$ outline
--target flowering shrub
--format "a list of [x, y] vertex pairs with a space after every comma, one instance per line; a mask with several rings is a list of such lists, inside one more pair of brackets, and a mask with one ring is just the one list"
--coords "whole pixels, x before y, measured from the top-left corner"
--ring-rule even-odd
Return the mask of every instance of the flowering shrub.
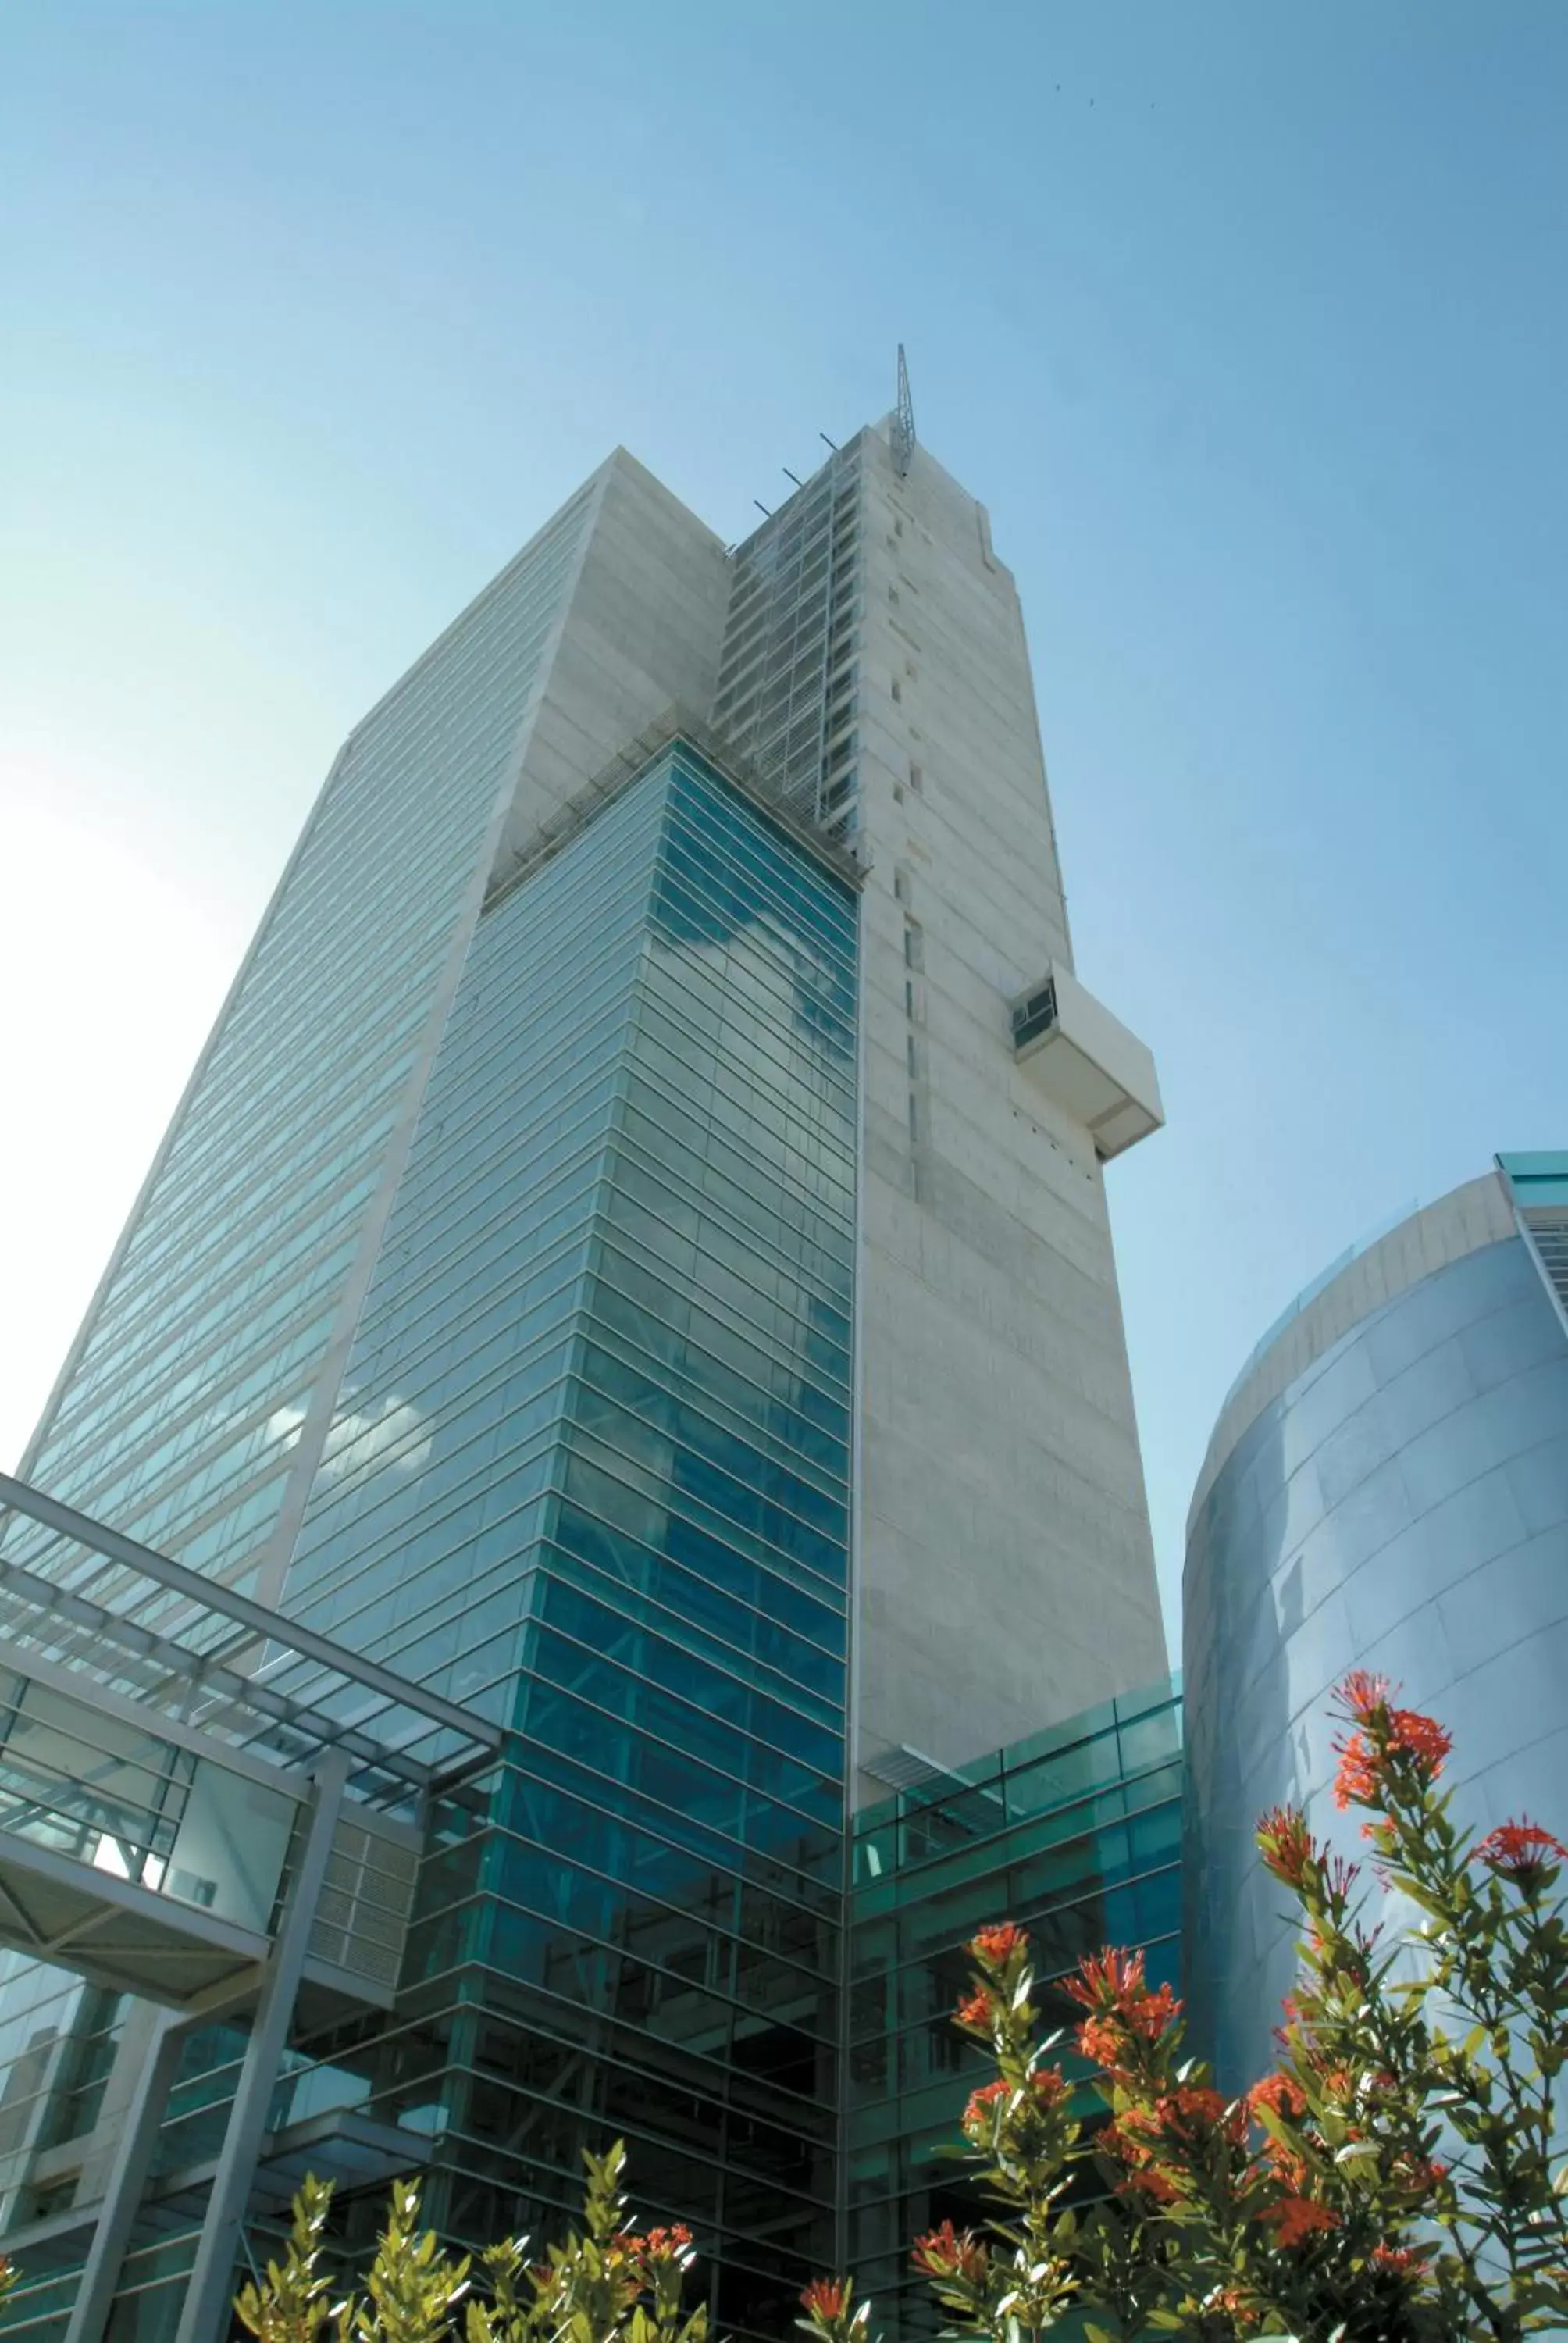
[[[1474, 1841], [1455, 1829], [1438, 1785], [1452, 1744], [1439, 1723], [1398, 1704], [1386, 1680], [1357, 1671], [1339, 1689], [1337, 1805], [1361, 1810], [1379, 1875], [1422, 1916], [1413, 1937], [1386, 1945], [1362, 1919], [1358, 1866], [1328, 1853], [1292, 1807], [1261, 1817], [1257, 1840], [1267, 1869], [1294, 1897], [1301, 1914], [1300, 1975], [1278, 2030], [1279, 2065], [1240, 2099], [1226, 2100], [1185, 2050], [1182, 2009], [1168, 1985], [1150, 1986], [1141, 1953], [1101, 1952], [1060, 1986], [1079, 2013], [1070, 2032], [1045, 2033], [1025, 1935], [1011, 1923], [980, 1931], [969, 1947], [976, 1971], [957, 2023], [989, 2048], [997, 2074], [971, 2094], [960, 2122], [969, 2157], [998, 2213], [979, 2230], [944, 2222], [914, 2243], [913, 2259], [960, 2333], [1014, 2343], [1068, 2326], [1094, 2343], [1175, 2333], [1210, 2343], [1270, 2334], [1339, 2343], [1428, 2343], [1473, 2338], [1503, 2343], [1568, 2324], [1568, 2168], [1553, 2169], [1558, 2077], [1568, 2056], [1568, 1933], [1555, 1892], [1568, 1849], [1539, 1825], [1520, 1819]], [[820, 2343], [860, 2343], [871, 2315], [844, 2280], [819, 2281], [804, 2296], [802, 2326]], [[1074, 2048], [1091, 2072], [1074, 2083], [1060, 2062]]]
[[[387, 2222], [361, 2297], [351, 2291], [341, 2298], [326, 2263], [324, 2246], [332, 2188], [308, 2178], [294, 2201], [291, 2237], [283, 2262], [270, 2262], [261, 2285], [247, 2284], [235, 2302], [238, 2320], [259, 2343], [447, 2343], [460, 2331], [467, 2343], [705, 2343], [708, 2314], [703, 2307], [683, 2316], [680, 2293], [694, 2258], [690, 2232], [681, 2224], [640, 2232], [629, 2222], [622, 2188], [625, 2151], [618, 2142], [602, 2157], [585, 2156], [588, 2174], [583, 2229], [530, 2262], [527, 2239], [507, 2240], [480, 2255], [477, 2289], [471, 2261], [445, 2257], [432, 2233], [418, 2229], [418, 2188], [410, 2182], [394, 2184]], [[830, 2304], [831, 2284], [823, 2281], [823, 2305]]]

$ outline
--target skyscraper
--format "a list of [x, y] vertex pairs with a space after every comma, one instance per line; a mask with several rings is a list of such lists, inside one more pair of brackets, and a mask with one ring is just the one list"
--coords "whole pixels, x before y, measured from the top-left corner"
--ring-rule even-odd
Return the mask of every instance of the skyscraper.
[[[1161, 1120], [1151, 1061], [1075, 978], [1018, 599], [981, 508], [917, 447], [907, 407], [845, 446], [744, 544], [731, 549], [618, 450], [349, 736], [246, 960], [23, 1465], [35, 1484], [508, 1728], [505, 1757], [429, 1822], [417, 1918], [393, 2020], [296, 2044], [279, 2115], [367, 2105], [418, 2144], [433, 2217], [465, 2239], [571, 2197], [581, 2141], [624, 2132], [645, 2195], [700, 2226], [730, 2328], [778, 2326], [800, 2279], [839, 2250], [845, 1814], [1161, 1675], [1164, 1656], [1101, 1168]], [[25, 1979], [7, 1987], [19, 2081], [0, 2184], [24, 2223], [38, 2143], [92, 2138], [135, 2047], [125, 2003]], [[163, 2168], [191, 2168], [228, 2050], [210, 2038], [176, 2084]], [[92, 2036], [91, 2079], [61, 2112], [58, 2046]]]

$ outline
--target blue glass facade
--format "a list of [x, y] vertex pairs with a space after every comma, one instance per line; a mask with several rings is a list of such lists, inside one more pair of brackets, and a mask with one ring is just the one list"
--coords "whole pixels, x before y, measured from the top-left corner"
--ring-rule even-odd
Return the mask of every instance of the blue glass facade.
[[399, 2021], [359, 2057], [330, 2044], [291, 2084], [292, 2116], [345, 2098], [431, 2137], [430, 2212], [452, 2236], [479, 2239], [577, 2195], [580, 2147], [619, 2132], [658, 2211], [690, 2219], [716, 2268], [725, 2324], [778, 2327], [810, 2270], [832, 2258], [841, 1900], [854, 1205], [856, 902], [848, 888], [678, 746], [480, 921], [372, 1285], [285, 1600], [289, 1611], [513, 1728], [509, 1762], [437, 1821]]
[[[538, 689], [594, 510], [591, 486], [575, 497], [354, 731], [334, 766], [179, 1113], [28, 1460], [29, 1476], [53, 1494], [244, 1592], [276, 1596], [267, 1546], [301, 1463], [300, 1439], [397, 1141], [444, 976], [460, 940], [520, 727]], [[25, 2149], [57, 2136], [61, 2113], [47, 2104], [73, 2028], [92, 2036], [100, 2083], [129, 2006], [90, 2004], [72, 1978], [0, 1954], [0, 2062], [10, 2103], [0, 2127], [25, 2170]], [[0, 2228], [28, 2216], [31, 2195], [13, 2189], [0, 2147]], [[47, 1544], [12, 1523], [6, 1551], [20, 1557]]]
[[1452, 1768], [1461, 1817], [1488, 1827], [1523, 1809], [1563, 1825], [1568, 1751], [1568, 1337], [1535, 1261], [1519, 1236], [1484, 1243], [1372, 1307], [1255, 1416], [1221, 1463], [1190, 1525], [1185, 1585], [1188, 1786], [1189, 1989], [1195, 2016], [1229, 2086], [1261, 2073], [1294, 1961], [1282, 1894], [1256, 1861], [1254, 1817], [1281, 1800], [1305, 1805], [1315, 1828], [1352, 1855], [1362, 1853], [1353, 1817], [1337, 1815], [1328, 1794], [1334, 1768], [1328, 1694], [1352, 1665], [1383, 1670], [1455, 1733]]
[[[953, 2026], [952, 2012], [970, 1976], [964, 1946], [980, 1926], [1007, 1916], [1029, 1926], [1041, 1977], [1059, 1977], [1102, 1946], [1143, 1946], [1152, 1981], [1180, 1983], [1181, 1714], [1179, 1692], [1166, 1682], [1099, 1707], [855, 1817], [847, 2150], [850, 2258], [859, 2288], [876, 2298], [875, 2330], [890, 2340], [937, 2335], [944, 2323], [928, 2287], [909, 2268], [912, 2237], [944, 2219], [977, 2227], [993, 2209], [951, 2153], [967, 2094], [990, 2072], [980, 2049]], [[1065, 2025], [1077, 2014], [1061, 1996], [1056, 2019]]]

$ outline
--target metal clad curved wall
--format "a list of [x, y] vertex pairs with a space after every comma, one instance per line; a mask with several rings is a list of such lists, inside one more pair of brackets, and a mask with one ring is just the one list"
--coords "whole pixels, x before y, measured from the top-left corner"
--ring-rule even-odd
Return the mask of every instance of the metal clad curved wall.
[[1238, 2088], [1271, 2063], [1271, 2031], [1294, 1966], [1284, 1892], [1261, 1871], [1251, 1839], [1256, 1815], [1282, 1800], [1305, 1805], [1314, 1830], [1361, 1854], [1356, 1818], [1334, 1813], [1330, 1691], [1352, 1665], [1386, 1670], [1413, 1704], [1438, 1714], [1457, 1738], [1451, 1771], [1462, 1819], [1488, 1826], [1525, 1810], [1562, 1827], [1568, 1819], [1568, 1337], [1526, 1246], [1517, 1237], [1484, 1244], [1372, 1309], [1265, 1405], [1221, 1461], [1190, 1523], [1184, 1588], [1188, 1766], [1185, 1864], [1189, 1988], [1198, 2045], [1215, 2058], [1222, 2086]]

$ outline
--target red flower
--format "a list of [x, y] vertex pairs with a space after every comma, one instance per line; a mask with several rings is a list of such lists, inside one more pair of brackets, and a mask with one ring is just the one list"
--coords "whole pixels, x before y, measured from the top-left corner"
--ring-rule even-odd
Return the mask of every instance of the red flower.
[[1357, 1731], [1334, 1745], [1340, 1763], [1333, 1791], [1335, 1805], [1342, 1811], [1352, 1804], [1371, 1805], [1377, 1795], [1377, 1753], [1370, 1746], [1362, 1734]]
[[1370, 2258], [1374, 2265], [1402, 2277], [1423, 2274], [1430, 2248], [1420, 2247], [1397, 2247], [1380, 2243], [1372, 2248]]
[[1452, 1747], [1452, 1735], [1433, 1719], [1420, 1712], [1402, 1708], [1392, 1711], [1392, 1728], [1390, 1746], [1415, 1758], [1429, 1782], [1437, 1779]]
[[1430, 2245], [1373, 2245], [1372, 2258], [1381, 2270], [1391, 2270], [1399, 2278], [1421, 2278], [1427, 2265], [1427, 2255], [1433, 2251]]
[[1143, 1954], [1108, 1949], [1081, 1960], [1078, 1976], [1064, 1983], [1067, 1995], [1091, 2014], [1079, 2026], [1077, 2041], [1084, 2055], [1111, 2072], [1126, 2071], [1129, 2051], [1138, 2040], [1155, 2041], [1180, 2015], [1181, 2006], [1168, 1984], [1151, 1991], [1146, 1981]]
[[1568, 1848], [1543, 1828], [1523, 1818], [1519, 1822], [1509, 1821], [1488, 1835], [1474, 1849], [1474, 1855], [1527, 1891], [1538, 1885], [1548, 1869], [1557, 1863], [1568, 1859]]
[[1108, 2071], [1119, 2071], [1122, 2066], [1127, 2044], [1126, 2034], [1120, 2023], [1091, 2016], [1081, 2023], [1076, 2033], [1077, 2046], [1084, 2056]]
[[1247, 2095], [1248, 2107], [1253, 2110], [1266, 2107], [1281, 2117], [1292, 2118], [1302, 2116], [1305, 2108], [1305, 2097], [1299, 2084], [1292, 2077], [1281, 2072], [1274, 2072], [1260, 2079]]
[[809, 2317], [829, 2325], [841, 2318], [848, 2305], [849, 2291], [849, 2280], [841, 2278], [817, 2278], [800, 2294], [799, 2302]]
[[1297, 2195], [1287, 2195], [1267, 2208], [1261, 2217], [1275, 2225], [1277, 2242], [1283, 2247], [1294, 2247], [1314, 2231], [1332, 2229], [1340, 2226], [1339, 2217], [1329, 2207], [1312, 2199]]
[[1364, 1716], [1367, 1731], [1356, 1731], [1334, 1745], [1341, 1762], [1334, 1787], [1335, 1804], [1342, 1811], [1352, 1804], [1378, 1805], [1382, 1774], [1389, 1759], [1401, 1754], [1413, 1760], [1420, 1780], [1428, 1786], [1439, 1777], [1452, 1745], [1450, 1734], [1433, 1719], [1416, 1710], [1389, 1707], [1383, 1703], [1374, 1710], [1352, 1711]]
[[1037, 2102], [1047, 2107], [1054, 2107], [1062, 2104], [1069, 2096], [1070, 2087], [1060, 2067], [1054, 2066], [1036, 2068], [1030, 2077], [1030, 2087]]
[[1144, 1955], [1141, 1949], [1130, 1955], [1110, 1947], [1098, 1956], [1088, 1956], [1081, 1962], [1079, 1977], [1066, 1981], [1065, 1991], [1084, 2008], [1113, 2012], [1134, 2032], [1152, 2041], [1179, 2013], [1181, 2006], [1168, 1984], [1151, 1991], [1146, 1982]]
[[936, 2279], [956, 2278], [974, 2286], [983, 2282], [990, 2263], [986, 2247], [970, 2231], [958, 2232], [950, 2218], [915, 2240], [910, 2258], [915, 2269]]
[[1000, 2103], [1011, 2097], [1010, 2087], [1000, 2078], [978, 2088], [970, 2096], [960, 2121], [960, 2128], [974, 2144], [989, 2144], [991, 2138], [995, 2110]]
[[1200, 2127], [1212, 2127], [1223, 2120], [1230, 2104], [1218, 2091], [1204, 2087], [1183, 2085], [1159, 2105], [1164, 2109], [1167, 2127], [1194, 2124]]
[[993, 2006], [990, 1989], [982, 1986], [967, 1995], [957, 2006], [956, 2019], [960, 2025], [989, 2034], [992, 2025]]
[[1426, 2197], [1434, 2192], [1448, 2176], [1448, 2166], [1440, 2158], [1422, 2158], [1412, 2160], [1402, 2158], [1395, 2165], [1394, 2176], [1412, 2195]]
[[654, 2227], [640, 2240], [640, 2257], [648, 2264], [674, 2262], [679, 2260], [692, 2245], [692, 2232], [686, 2225], [678, 2223], [667, 2227]]
[[1112, 1946], [1081, 1959], [1078, 1976], [1065, 1981], [1065, 1992], [1083, 2008], [1119, 2006], [1126, 1997], [1146, 1991], [1144, 1953], [1141, 1950], [1129, 1954]]
[[1012, 1923], [1002, 1923], [980, 1928], [967, 1948], [977, 1961], [989, 1967], [1001, 1968], [1016, 1953], [1027, 1950], [1029, 1939], [1025, 1931]]
[[1387, 1676], [1360, 1668], [1348, 1673], [1336, 1688], [1334, 1699], [1342, 1713], [1362, 1725], [1370, 1724], [1387, 1707], [1392, 1686]]
[[1308, 1870], [1317, 1860], [1317, 1849], [1301, 1810], [1288, 1806], [1277, 1806], [1261, 1816], [1257, 1826], [1257, 1840], [1266, 1868], [1285, 1884], [1296, 1889], [1302, 1885]]

